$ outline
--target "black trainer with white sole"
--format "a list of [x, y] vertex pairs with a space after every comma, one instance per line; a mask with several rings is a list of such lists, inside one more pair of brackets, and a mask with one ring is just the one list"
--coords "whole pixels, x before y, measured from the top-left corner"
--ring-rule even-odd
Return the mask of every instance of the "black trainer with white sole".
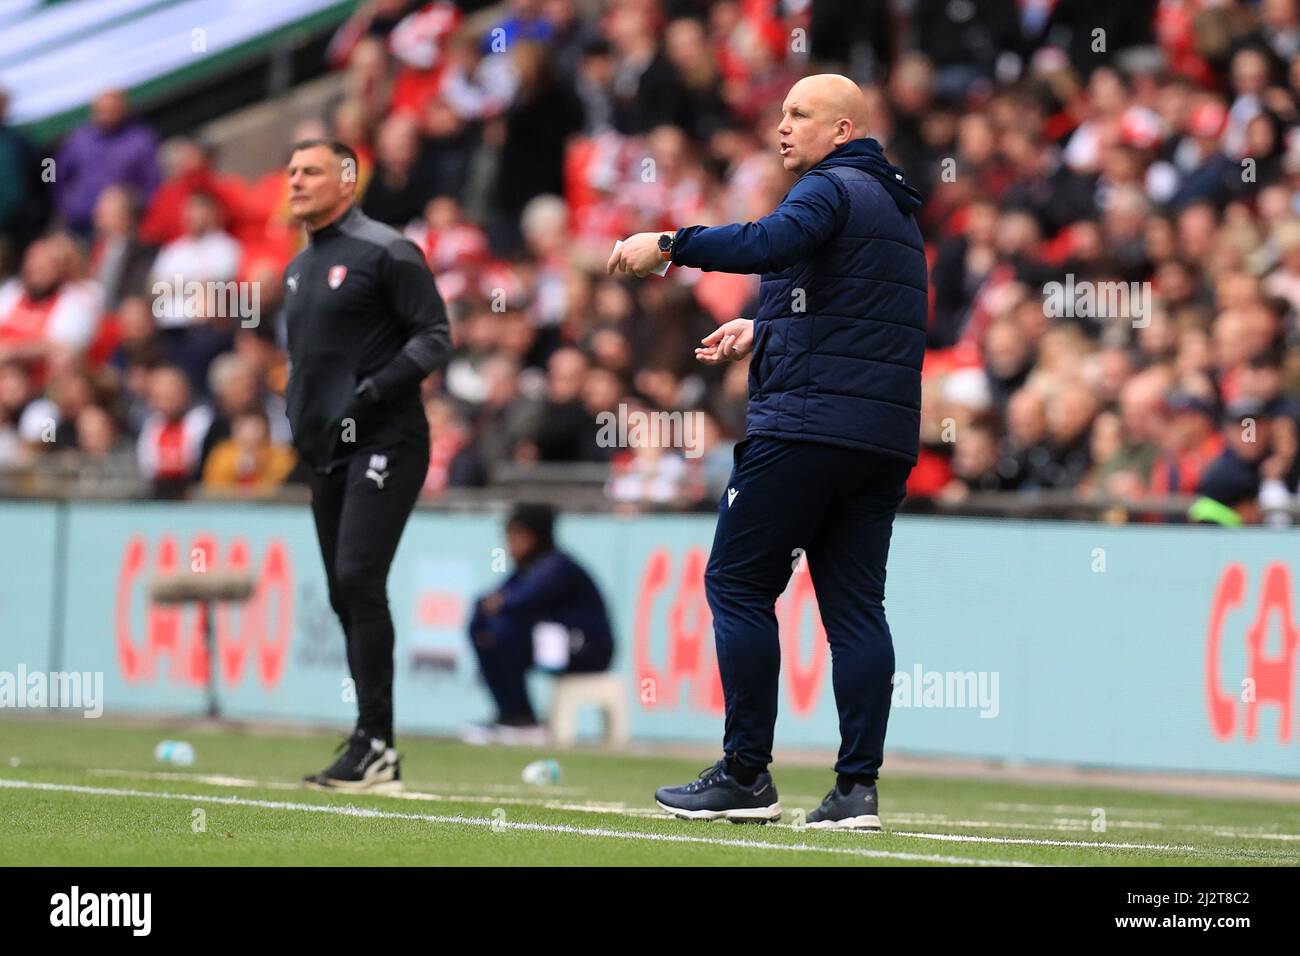
[[805, 822], [808, 828], [842, 829], [878, 832], [883, 829], [879, 816], [878, 792], [875, 784], [854, 783], [848, 793], [841, 793], [837, 785], [827, 795], [820, 806], [809, 814]]
[[777, 793], [770, 774], [766, 772], [760, 773], [752, 786], [745, 786], [727, 771], [725, 759], [702, 771], [696, 780], [681, 786], [659, 788], [655, 794], [656, 804], [681, 819], [728, 820], [737, 823], [765, 823], [779, 821], [782, 811]]
[[311, 789], [344, 790], [353, 792], [390, 793], [401, 792], [403, 788], [400, 777], [400, 759], [393, 748], [389, 747], [383, 739], [371, 737], [363, 731], [357, 730], [339, 746], [340, 755], [331, 766], [317, 774], [306, 775], [303, 779], [303, 785]]

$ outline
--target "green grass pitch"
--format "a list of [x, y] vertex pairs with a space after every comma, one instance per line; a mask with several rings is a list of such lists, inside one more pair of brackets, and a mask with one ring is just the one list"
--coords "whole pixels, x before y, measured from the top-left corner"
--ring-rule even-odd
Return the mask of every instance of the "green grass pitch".
[[[452, 741], [406, 737], [399, 740], [407, 795], [400, 797], [323, 793], [300, 789], [295, 781], [328, 762], [337, 735], [281, 735], [91, 721], [0, 720], [0, 865], [881, 865], [1247, 865], [1300, 865], [1300, 806], [1271, 802], [1196, 798], [1128, 790], [892, 775], [886, 770], [880, 785], [885, 834], [831, 833], [801, 828], [799, 812], [813, 809], [833, 781], [829, 770], [778, 765], [772, 768], [785, 812], [782, 824], [765, 826], [678, 821], [660, 812], [651, 798], [656, 786], [687, 781], [704, 761], [572, 751], [469, 747]], [[164, 737], [192, 741], [199, 759], [187, 768], [154, 763], [153, 748]], [[558, 759], [562, 778], [554, 787], [535, 787], [520, 780], [523, 766], [544, 755]]]

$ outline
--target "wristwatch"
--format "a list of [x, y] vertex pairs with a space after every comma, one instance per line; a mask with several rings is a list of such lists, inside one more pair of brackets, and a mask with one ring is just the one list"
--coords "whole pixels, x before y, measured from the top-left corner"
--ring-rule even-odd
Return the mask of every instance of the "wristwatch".
[[671, 233], [662, 233], [658, 239], [658, 246], [662, 260], [672, 262], [673, 245], [675, 236]]

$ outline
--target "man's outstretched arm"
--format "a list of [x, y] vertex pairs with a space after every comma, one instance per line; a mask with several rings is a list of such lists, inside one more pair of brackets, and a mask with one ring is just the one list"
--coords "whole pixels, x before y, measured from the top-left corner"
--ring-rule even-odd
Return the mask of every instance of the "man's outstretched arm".
[[847, 200], [827, 175], [805, 176], [773, 212], [755, 222], [738, 223], [715, 227], [691, 226], [676, 231], [672, 262], [705, 270], [744, 274], [755, 274], [781, 271], [813, 252], [838, 230], [847, 216]]
[[[802, 177], [775, 211], [755, 222], [738, 223], [716, 227], [690, 226], [676, 231], [672, 255], [673, 263], [711, 271], [750, 274], [780, 271], [805, 257], [836, 233], [847, 217], [847, 197], [829, 176], [817, 174]], [[645, 275], [656, 263], [658, 233], [643, 233], [629, 238], [624, 244], [618, 257], [611, 257], [609, 271], [620, 270]]]

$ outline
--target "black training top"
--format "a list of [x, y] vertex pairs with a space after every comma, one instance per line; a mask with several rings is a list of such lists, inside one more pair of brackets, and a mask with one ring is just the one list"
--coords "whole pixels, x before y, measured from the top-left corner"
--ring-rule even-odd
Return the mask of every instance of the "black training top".
[[[420, 400], [420, 380], [446, 362], [450, 352], [450, 331], [445, 307], [430, 271], [417, 247], [393, 228], [370, 219], [354, 206], [326, 227], [309, 234], [309, 245], [287, 265], [284, 274], [284, 307], [290, 367], [286, 393], [287, 412], [296, 449], [317, 470], [328, 470], [358, 451], [382, 451], [385, 444], [428, 441], [428, 427]], [[359, 385], [369, 379], [371, 403], [360, 403], [355, 395]]]

